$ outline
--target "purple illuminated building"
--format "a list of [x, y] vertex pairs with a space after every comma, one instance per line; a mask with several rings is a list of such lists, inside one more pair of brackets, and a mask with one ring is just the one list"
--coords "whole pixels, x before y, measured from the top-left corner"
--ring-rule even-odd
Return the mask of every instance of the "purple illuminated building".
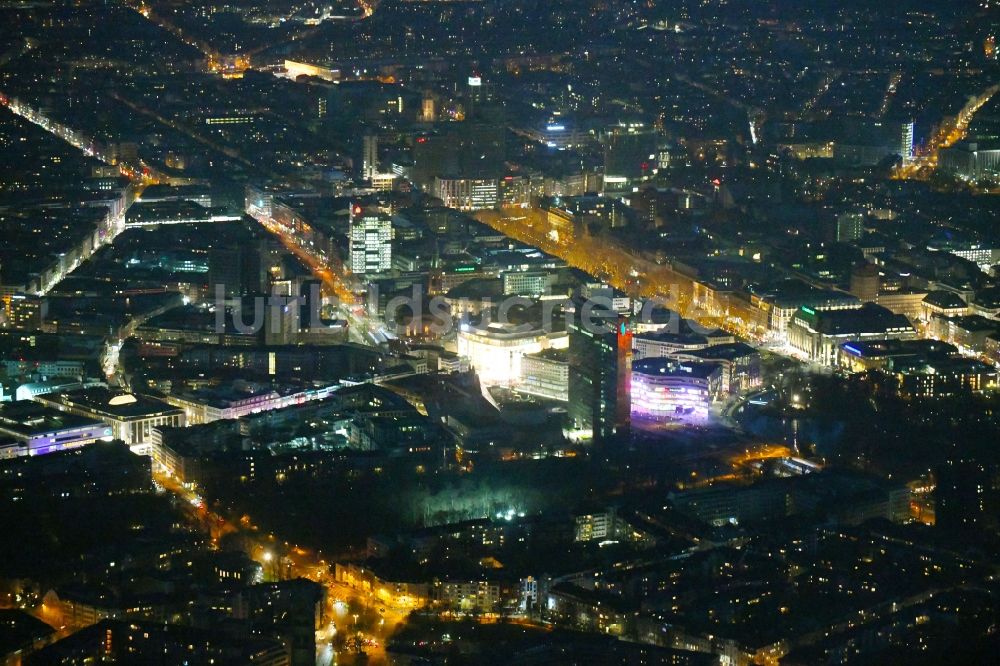
[[3, 441], [0, 445], [0, 459], [27, 455], [36, 456], [86, 445], [98, 440], [108, 440], [112, 438], [112, 429], [109, 425], [101, 421], [56, 410], [32, 401], [17, 401], [0, 404], [0, 437]]
[[631, 413], [634, 422], [668, 422], [672, 421], [699, 422], [707, 421], [709, 408], [713, 397], [719, 393], [723, 374], [720, 365], [713, 363], [681, 363], [668, 358], [648, 358], [633, 362], [632, 368], [631, 393]]

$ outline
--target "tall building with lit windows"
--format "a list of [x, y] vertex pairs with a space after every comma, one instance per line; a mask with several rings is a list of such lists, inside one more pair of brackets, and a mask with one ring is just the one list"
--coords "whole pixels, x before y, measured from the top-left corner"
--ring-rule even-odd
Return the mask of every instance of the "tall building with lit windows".
[[466, 211], [472, 211], [496, 208], [499, 204], [498, 179], [441, 178], [434, 178], [432, 192], [437, 197], [448, 207]]
[[910, 122], [902, 123], [900, 127], [900, 154], [904, 163], [908, 164], [912, 161], [914, 149], [914, 133], [915, 123], [911, 120]]
[[632, 346], [632, 335], [626, 317], [591, 300], [576, 300], [567, 315], [569, 376], [568, 381], [568, 412], [571, 434], [576, 438], [601, 442], [628, 430], [630, 423], [630, 397]]
[[382, 214], [364, 211], [360, 206], [354, 206], [351, 211], [350, 226], [350, 252], [351, 270], [357, 274], [375, 274], [390, 271], [392, 264], [392, 225], [389, 217]]
[[378, 137], [374, 135], [364, 135], [363, 140], [362, 171], [363, 178], [369, 180], [375, 177], [378, 172]]
[[[16, 294], [0, 301], [0, 315], [6, 315], [6, 321], [0, 316], [0, 327], [8, 327], [19, 330], [32, 331], [41, 329], [48, 313], [48, 300], [23, 294]], [[4, 312], [4, 305], [6, 301], [6, 312]]]
[[604, 184], [607, 191], [630, 191], [636, 183], [651, 176], [657, 162], [658, 133], [639, 124], [621, 124], [608, 133], [604, 141]]

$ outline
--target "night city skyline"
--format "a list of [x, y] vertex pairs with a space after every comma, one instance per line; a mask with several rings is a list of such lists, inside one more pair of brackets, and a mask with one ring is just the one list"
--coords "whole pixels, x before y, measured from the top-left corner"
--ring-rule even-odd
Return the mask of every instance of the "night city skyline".
[[163, 664], [275, 666], [621, 664], [693, 665], [992, 664], [1000, 650], [1000, 2], [992, 0], [203, 0], [0, 0], [0, 641], [5, 665]]

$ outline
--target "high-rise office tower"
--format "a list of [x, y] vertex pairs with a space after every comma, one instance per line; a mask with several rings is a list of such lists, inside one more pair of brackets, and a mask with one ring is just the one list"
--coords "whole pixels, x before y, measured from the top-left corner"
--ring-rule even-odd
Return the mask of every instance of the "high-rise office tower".
[[911, 163], [914, 149], [914, 129], [915, 125], [913, 121], [901, 124], [900, 145], [900, 155], [904, 163]]
[[387, 272], [391, 269], [392, 255], [392, 227], [390, 217], [379, 213], [364, 211], [361, 206], [356, 205], [351, 209], [350, 228], [350, 247], [351, 269], [356, 274], [371, 274]]
[[322, 312], [323, 301], [322, 294], [322, 281], [311, 279], [304, 279], [298, 286], [298, 292], [300, 300], [300, 328], [308, 329], [321, 324], [320, 319]]
[[481, 76], [475, 74], [468, 77], [466, 91], [466, 103], [465, 114], [467, 120], [476, 117], [481, 110], [482, 104], [491, 98], [491, 90]]
[[863, 302], [876, 302], [880, 289], [880, 276], [878, 268], [873, 264], [866, 263], [855, 267], [852, 271], [850, 278], [850, 283], [849, 292]]
[[262, 256], [263, 250], [260, 242], [253, 241], [233, 248], [218, 247], [209, 249], [208, 264], [209, 297], [214, 299], [220, 287], [224, 298], [232, 298], [262, 292], [265, 279]]
[[657, 165], [658, 137], [657, 131], [637, 126], [622, 126], [616, 128], [607, 136], [604, 147], [605, 169], [605, 187], [610, 190], [629, 189], [634, 182], [649, 176]]
[[617, 312], [594, 301], [577, 299], [568, 315], [569, 348], [568, 411], [572, 431], [583, 439], [590, 438], [597, 443], [628, 430], [630, 417], [630, 394], [631, 335], [626, 318]]
[[375, 135], [364, 135], [363, 140], [362, 169], [363, 178], [370, 180], [378, 173], [378, 137]]
[[269, 346], [277, 346], [295, 344], [301, 324], [301, 316], [299, 299], [292, 296], [271, 295], [267, 300], [264, 322], [264, 343]]
[[864, 233], [864, 227], [865, 217], [863, 212], [854, 211], [842, 213], [838, 216], [836, 222], [836, 242], [848, 242], [861, 238]]
[[413, 173], [415, 182], [426, 188], [431, 188], [436, 177], [447, 179], [494, 179], [503, 175], [506, 156], [506, 130], [504, 125], [467, 121], [462, 123], [452, 123], [437, 133], [418, 137], [413, 148]]

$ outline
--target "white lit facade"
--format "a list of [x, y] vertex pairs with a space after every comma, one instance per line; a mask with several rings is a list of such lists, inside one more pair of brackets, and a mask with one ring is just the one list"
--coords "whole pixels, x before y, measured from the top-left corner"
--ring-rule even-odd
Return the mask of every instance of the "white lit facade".
[[550, 351], [537, 354], [524, 355], [521, 360], [521, 382], [517, 389], [520, 392], [534, 395], [563, 402], [568, 402], [568, 393], [569, 371], [568, 361], [565, 356], [559, 356], [565, 352]]
[[497, 179], [453, 178], [434, 178], [433, 194], [442, 200], [445, 207], [468, 211], [498, 208], [499, 202], [499, 185]]
[[464, 323], [460, 326], [457, 338], [457, 351], [459, 356], [468, 358], [471, 366], [476, 372], [483, 386], [518, 386], [522, 377], [522, 357], [526, 354], [532, 354], [551, 348], [567, 348], [568, 338], [564, 332], [549, 334], [540, 329], [523, 330], [515, 325], [491, 322], [479, 325]]
[[350, 246], [351, 270], [357, 274], [374, 274], [390, 271], [392, 264], [392, 222], [387, 216], [370, 213], [362, 213], [357, 207], [352, 213], [350, 227]]

